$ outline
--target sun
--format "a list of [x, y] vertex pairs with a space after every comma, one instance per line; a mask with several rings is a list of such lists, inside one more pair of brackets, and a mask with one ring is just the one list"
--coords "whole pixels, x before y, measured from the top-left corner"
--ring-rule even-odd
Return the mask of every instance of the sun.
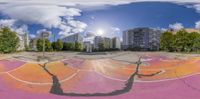
[[100, 29], [97, 30], [97, 35], [102, 36], [104, 34], [104, 30]]

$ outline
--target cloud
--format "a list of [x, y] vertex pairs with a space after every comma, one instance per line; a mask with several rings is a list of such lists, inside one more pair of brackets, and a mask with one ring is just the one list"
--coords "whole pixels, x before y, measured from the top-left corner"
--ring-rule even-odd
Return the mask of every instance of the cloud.
[[0, 27], [12, 27], [14, 25], [15, 21], [14, 19], [3, 19], [1, 20], [0, 21]]
[[120, 30], [120, 29], [116, 27], [112, 27], [111, 29], [115, 32], [119, 32]]
[[200, 29], [200, 21], [197, 21], [195, 24], [195, 28]]
[[36, 38], [36, 35], [34, 34], [29, 34], [29, 35], [31, 39]]
[[[22, 31], [28, 29], [27, 25], [32, 24], [39, 24], [46, 28], [50, 29], [52, 28], [56, 28], [60, 29], [59, 35], [63, 37], [68, 35], [69, 34], [84, 32], [87, 27], [87, 24], [83, 22], [75, 20], [74, 17], [77, 16], [81, 16], [81, 9], [86, 9], [84, 8], [93, 9], [105, 8], [105, 6], [114, 5], [119, 5], [132, 3], [136, 2], [151, 1], [172, 2], [174, 3], [186, 5], [188, 4], [192, 5], [189, 7], [196, 9], [196, 11], [200, 13], [200, 1], [198, 0], [0, 0], [0, 14], [2, 14], [9, 17], [10, 21], [8, 22], [4, 21], [0, 22], [1, 23], [10, 26], [12, 23], [12, 27], [14, 27], [13, 24], [20, 23], [23, 25], [19, 27], [15, 27], [15, 29], [18, 28], [17, 31], [22, 32]], [[176, 29], [178, 28], [182, 28], [181, 24], [174, 24], [170, 26]], [[116, 27], [114, 30], [119, 31]], [[90, 18], [94, 19], [93, 17]]]
[[[53, 28], [51, 27], [58, 28], [60, 24], [61, 26], [62, 20], [61, 16], [62, 17], [67, 17], [80, 16], [81, 14], [80, 15], [81, 10], [74, 8], [69, 8], [53, 5], [21, 5], [23, 4], [18, 5], [10, 4], [0, 5], [0, 12], [4, 15], [8, 16], [12, 19], [15, 19], [22, 22], [29, 24], [40, 24], [47, 28]], [[12, 7], [9, 6], [13, 5], [12, 6]]]
[[184, 28], [184, 27], [182, 23], [173, 23], [175, 24], [170, 24], [169, 27], [170, 28], [174, 30], [179, 30]]
[[19, 24], [17, 25], [16, 23], [17, 21], [13, 19], [1, 19], [0, 22], [0, 28], [4, 27], [8, 27], [12, 29], [11, 30], [16, 32], [20, 35], [22, 35], [28, 32], [28, 29], [27, 25], [23, 24]]
[[71, 20], [67, 22], [69, 23], [68, 24], [73, 27], [74, 27], [72, 30], [73, 33], [78, 33], [82, 32], [86, 29], [87, 25], [87, 24], [79, 21]]
[[[16, 2], [11, 2], [3, 4], [0, 4], [0, 13], [4, 15], [9, 17], [9, 19], [4, 19], [10, 21], [2, 21], [1, 23], [5, 25], [13, 25], [12, 21], [13, 22], [18, 23], [22, 24], [21, 23], [29, 25], [32, 24], [39, 24], [43, 26], [45, 28], [51, 29], [54, 28], [60, 29], [60, 36], [64, 36], [69, 33], [71, 32], [75, 33], [79, 33], [84, 31], [87, 25], [87, 24], [80, 21], [77, 21], [73, 18], [76, 16], [81, 16], [81, 11], [80, 9], [63, 6], [57, 5], [48, 5], [34, 4], [30, 4], [18, 3], [20, 1]], [[17, 29], [17, 31], [21, 32], [23, 30], [21, 29]], [[70, 24], [68, 24], [68, 21], [71, 20]], [[25, 28], [25, 26], [21, 27], [24, 28]]]

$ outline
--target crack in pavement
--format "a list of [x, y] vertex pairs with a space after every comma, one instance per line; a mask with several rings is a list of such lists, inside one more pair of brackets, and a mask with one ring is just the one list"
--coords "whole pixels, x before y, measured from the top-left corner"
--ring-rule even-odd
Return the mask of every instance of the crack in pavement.
[[158, 73], [147, 75], [145, 75], [139, 74], [139, 69], [142, 63], [141, 60], [141, 56], [138, 61], [136, 63], [137, 65], [136, 70], [129, 78], [125, 83], [125, 87], [121, 88], [123, 89], [112, 91], [113, 92], [103, 93], [67, 93], [63, 92], [63, 88], [62, 90], [61, 85], [57, 76], [51, 73], [46, 67], [49, 62], [47, 62], [43, 65], [41, 65], [43, 68], [52, 78], [53, 83], [51, 89], [50, 88], [50, 93], [58, 95], [69, 96], [83, 96], [87, 97], [96, 96], [111, 96], [123, 94], [129, 92], [132, 88], [135, 78], [135, 76], [153, 76], [157, 74], [158, 74]]

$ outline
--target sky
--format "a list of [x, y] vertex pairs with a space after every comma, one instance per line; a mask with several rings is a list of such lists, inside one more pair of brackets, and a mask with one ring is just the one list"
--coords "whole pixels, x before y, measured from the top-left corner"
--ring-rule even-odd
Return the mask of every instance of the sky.
[[49, 31], [51, 34], [50, 40], [53, 41], [53, 36], [54, 34], [56, 39], [62, 38], [72, 34], [79, 33], [85, 37], [89, 39], [95, 35], [98, 35], [108, 37], [117, 37], [122, 38], [122, 32], [128, 29], [131, 29], [139, 27], [148, 27], [162, 29], [166, 29], [171, 28], [175, 29], [186, 28], [200, 28], [200, 0], [42, 0], [38, 1], [34, 0], [0, 0], [0, 26], [5, 26], [9, 27], [13, 30], [20, 34], [28, 32], [31, 38], [37, 37], [42, 31]]

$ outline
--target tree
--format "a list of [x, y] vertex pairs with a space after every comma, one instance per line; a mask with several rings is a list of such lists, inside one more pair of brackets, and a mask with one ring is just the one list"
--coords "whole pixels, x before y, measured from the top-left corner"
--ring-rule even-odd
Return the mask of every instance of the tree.
[[165, 32], [161, 35], [160, 42], [160, 49], [162, 50], [169, 51], [173, 51], [173, 48], [174, 36], [172, 32], [167, 32], [169, 31]]
[[187, 45], [188, 52], [190, 52], [195, 50], [197, 49], [193, 47], [198, 47], [195, 45], [198, 45], [199, 41], [198, 41], [200, 37], [200, 34], [196, 32], [193, 32], [188, 34], [188, 40], [189, 38]]
[[58, 39], [57, 41], [52, 43], [52, 46], [55, 51], [61, 51], [63, 49], [63, 45], [62, 41]]
[[198, 38], [197, 36], [194, 40], [194, 42], [192, 46], [193, 51], [197, 51], [196, 52], [200, 51], [200, 35], [199, 33]]
[[99, 50], [100, 51], [104, 51], [105, 49], [105, 44], [104, 43], [100, 43], [98, 44]]
[[75, 49], [74, 47], [75, 51], [81, 51], [82, 50], [82, 46], [80, 42], [75, 42]]
[[[52, 51], [53, 49], [51, 45], [51, 42], [47, 39], [45, 39], [45, 51]], [[42, 39], [38, 39], [37, 42], [37, 50], [39, 51], [43, 51], [43, 40]]]
[[183, 51], [187, 51], [189, 39], [188, 36], [189, 33], [188, 32], [184, 30], [181, 30], [176, 33], [174, 42], [175, 46], [174, 46], [176, 50], [176, 51], [180, 52]]
[[0, 29], [0, 52], [4, 53], [8, 53], [15, 52], [19, 46], [19, 37], [18, 37], [16, 32], [11, 31], [11, 29], [7, 27], [3, 27], [5, 28]]
[[73, 50], [73, 43], [63, 43], [63, 50], [67, 51], [72, 50]]

